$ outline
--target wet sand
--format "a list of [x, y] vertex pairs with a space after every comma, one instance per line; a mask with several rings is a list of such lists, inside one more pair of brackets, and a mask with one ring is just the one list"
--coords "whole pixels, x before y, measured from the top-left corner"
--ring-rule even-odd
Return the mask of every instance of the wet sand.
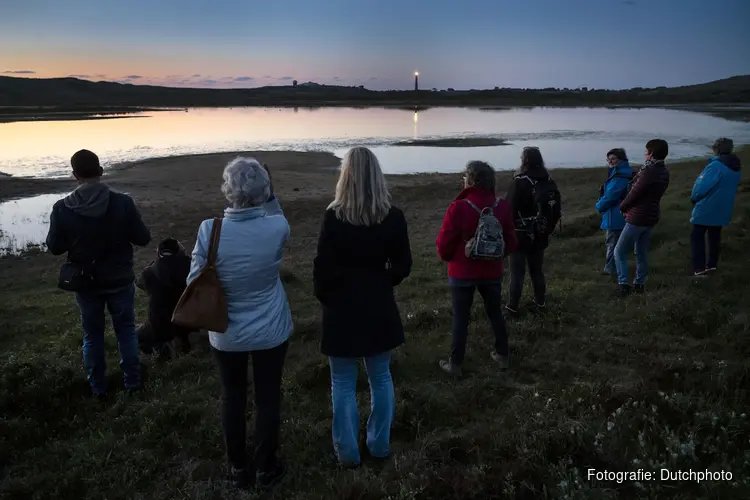
[[[116, 165], [105, 170], [104, 181], [117, 190], [129, 193], [141, 203], [162, 203], [170, 201], [181, 204], [188, 200], [194, 200], [197, 204], [206, 199], [222, 199], [220, 190], [222, 171], [228, 162], [238, 156], [251, 156], [268, 165], [278, 194], [286, 199], [315, 198], [333, 195], [341, 160], [331, 153], [322, 152], [266, 151], [245, 151], [241, 152], [200, 154], [150, 159]], [[55, 179], [8, 177], [0, 177], [0, 202], [10, 199], [50, 193], [60, 193], [74, 189], [76, 185], [75, 179]], [[448, 174], [387, 175], [392, 185], [403, 186], [423, 183], [437, 177], [444, 177]]]

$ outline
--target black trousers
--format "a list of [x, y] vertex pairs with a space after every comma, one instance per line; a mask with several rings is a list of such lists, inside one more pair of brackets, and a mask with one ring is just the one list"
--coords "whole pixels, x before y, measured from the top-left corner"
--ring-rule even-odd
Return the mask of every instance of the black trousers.
[[[213, 349], [217, 360], [222, 389], [221, 406], [221, 421], [228, 461], [231, 466], [240, 469], [252, 468], [262, 472], [272, 471], [276, 464], [279, 441], [282, 372], [289, 341], [286, 341], [273, 349], [248, 352], [230, 352]], [[249, 461], [246, 451], [246, 415], [248, 382], [247, 378], [249, 355], [252, 359], [255, 403], [256, 410], [254, 440], [254, 457]]]
[[[700, 272], [717, 267], [721, 248], [721, 235], [722, 227], [718, 226], [713, 226], [693, 225], [691, 236], [691, 244], [693, 268], [694, 272]], [[708, 255], [706, 251], [706, 242], [708, 247]]]
[[452, 330], [452, 343], [451, 360], [459, 366], [464, 360], [468, 335], [468, 329], [475, 291], [477, 289], [483, 300], [486, 313], [490, 322], [495, 340], [495, 351], [504, 356], [508, 356], [508, 336], [504, 317], [502, 311], [502, 281], [485, 282], [479, 281], [467, 286], [451, 286], [453, 315]]
[[510, 279], [510, 289], [508, 305], [516, 311], [519, 307], [524, 285], [526, 267], [528, 263], [529, 272], [534, 292], [535, 302], [539, 305], [544, 305], [546, 298], [546, 283], [543, 269], [544, 249], [527, 252], [517, 252], [509, 256], [511, 274]]

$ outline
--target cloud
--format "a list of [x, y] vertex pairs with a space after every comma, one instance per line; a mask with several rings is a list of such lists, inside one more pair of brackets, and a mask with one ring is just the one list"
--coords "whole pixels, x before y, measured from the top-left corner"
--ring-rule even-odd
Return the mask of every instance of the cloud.
[[255, 79], [253, 77], [245, 76], [240, 76], [242, 77], [238, 77], [234, 78], [234, 81], [239, 82], [247, 82], [252, 81]]
[[273, 77], [269, 75], [265, 75], [264, 77], [263, 75], [263, 79], [273, 79]]
[[337, 81], [342, 81], [342, 78], [338, 76], [336, 76], [332, 78], [334, 79], [332, 80]]
[[291, 76], [284, 76], [282, 77], [277, 78], [277, 80], [282, 81], [286, 81], [295, 79]]
[[370, 77], [369, 80], [372, 81], [376, 81], [380, 78], [376, 77]]
[[196, 82], [200, 85], [205, 86], [213, 86], [217, 84], [218, 82], [217, 80], [211, 79], [205, 79], [198, 82]]
[[139, 75], [131, 75], [127, 76], [123, 79], [129, 80], [133, 80], [142, 79], [143, 77]]
[[199, 74], [194, 74], [190, 77], [193, 78], [199, 78], [203, 75]]
[[72, 75], [68, 75], [68, 78], [75, 78], [82, 79], [86, 79], [91, 77], [90, 75], [82, 74], [74, 74]]
[[26, 74], [36, 74], [36, 72], [31, 70], [11, 70], [9, 71], [4, 71], [3, 74], [15, 74], [19, 75]]

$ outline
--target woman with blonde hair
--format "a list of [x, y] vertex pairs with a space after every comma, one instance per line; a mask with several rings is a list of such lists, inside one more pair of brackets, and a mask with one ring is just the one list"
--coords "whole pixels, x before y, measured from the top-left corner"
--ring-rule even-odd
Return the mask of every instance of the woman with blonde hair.
[[313, 273], [315, 294], [322, 307], [323, 325], [321, 352], [329, 357], [333, 412], [332, 435], [335, 453], [341, 466], [355, 467], [360, 464], [359, 437], [359, 420], [356, 395], [359, 359], [364, 358], [371, 394], [371, 412], [367, 425], [365, 450], [371, 457], [383, 459], [389, 456], [390, 431], [395, 411], [395, 394], [389, 366], [392, 350], [404, 342], [404, 331], [393, 290], [410, 274], [412, 259], [404, 213], [390, 204], [390, 194], [377, 158], [368, 148], [356, 147], [347, 152], [343, 160], [334, 200], [328, 207], [324, 215], [318, 241]]

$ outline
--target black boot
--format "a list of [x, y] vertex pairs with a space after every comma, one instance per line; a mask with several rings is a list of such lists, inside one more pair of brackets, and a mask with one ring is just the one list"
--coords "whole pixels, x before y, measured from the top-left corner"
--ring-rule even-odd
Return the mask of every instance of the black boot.
[[632, 291], [631, 286], [626, 284], [618, 284], [614, 294], [618, 297], [625, 297], [630, 295]]

